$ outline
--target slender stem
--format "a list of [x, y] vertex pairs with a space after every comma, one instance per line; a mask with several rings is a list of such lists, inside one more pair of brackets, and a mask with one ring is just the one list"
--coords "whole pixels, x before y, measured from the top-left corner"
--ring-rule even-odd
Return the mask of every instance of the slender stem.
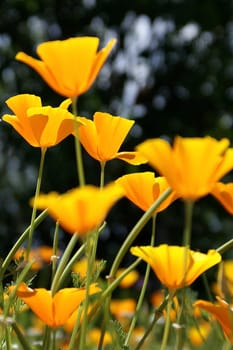
[[59, 224], [60, 223], [56, 222], [55, 233], [54, 231], [53, 248], [52, 267], [52, 273], [51, 280], [53, 281], [54, 276], [56, 271], [58, 259], [57, 253], [58, 255], [58, 244], [59, 228]]
[[28, 261], [31, 248], [33, 235], [34, 229], [34, 224], [36, 216], [37, 211], [35, 202], [40, 192], [42, 177], [44, 165], [45, 156], [47, 148], [41, 148], [41, 155], [39, 169], [36, 188], [34, 199], [33, 207], [32, 211], [31, 220], [30, 229], [28, 237], [28, 242], [26, 254], [26, 261], [27, 259]]
[[81, 145], [80, 143], [78, 130], [77, 111], [77, 97], [76, 97], [72, 99], [72, 111], [74, 115], [74, 126], [75, 144], [75, 148], [76, 160], [77, 170], [79, 181], [80, 186], [82, 186], [85, 184], [85, 180], [83, 164], [82, 153]]
[[[143, 280], [143, 285], [140, 294], [137, 304], [134, 316], [130, 325], [130, 327], [125, 341], [124, 346], [128, 346], [129, 342], [131, 336], [137, 320], [140, 310], [141, 309], [145, 294], [148, 283], [150, 271], [150, 266], [151, 265], [147, 264], [144, 281]], [[151, 240], [150, 245], [153, 246], [155, 241], [155, 232], [156, 216], [155, 214], [152, 218], [152, 229]]]
[[67, 277], [70, 272], [72, 267], [77, 260], [83, 253], [85, 249], [86, 243], [84, 243], [77, 251], [73, 256], [67, 263], [63, 271], [60, 276], [58, 284], [58, 286], [56, 287], [60, 288], [64, 281]]
[[192, 221], [192, 217], [194, 201], [190, 200], [186, 200], [184, 204], [185, 206], [185, 220], [183, 236], [183, 245], [189, 247], [190, 245], [191, 237]]
[[147, 329], [145, 333], [138, 343], [135, 349], [133, 350], [139, 350], [143, 345], [145, 341], [149, 335], [153, 330], [154, 327], [156, 323], [161, 317], [163, 313], [163, 311], [167, 305], [169, 299], [169, 295], [168, 294], [158, 308], [156, 308], [154, 313], [154, 317], [151, 323]]
[[100, 188], [103, 188], [104, 187], [105, 177], [105, 168], [106, 162], [100, 162], [101, 171], [100, 178]]
[[59, 281], [62, 274], [64, 270], [72, 252], [78, 240], [78, 235], [75, 233], [74, 232], [70, 241], [65, 250], [61, 259], [60, 264], [59, 264], [52, 282], [51, 291], [51, 292], [53, 296], [56, 292], [58, 288], [60, 282]]
[[221, 255], [227, 251], [228, 250], [232, 248], [233, 248], [233, 239], [231, 239], [225, 243], [218, 248], [216, 249]]
[[[10, 263], [14, 257], [15, 254], [19, 248], [26, 239], [28, 236], [30, 229], [31, 226], [29, 226], [20, 236], [19, 238], [9, 252], [2, 264], [0, 271], [0, 276], [3, 276]], [[48, 212], [46, 208], [34, 221], [34, 229], [43, 221], [46, 216], [47, 218]]]
[[164, 331], [163, 336], [162, 342], [160, 350], [166, 350], [167, 346], [168, 339], [170, 327], [170, 316], [172, 304], [173, 296], [174, 296], [174, 292], [169, 291], [169, 296], [167, 305], [166, 316]]
[[78, 332], [78, 330], [80, 326], [80, 322], [82, 311], [83, 310], [82, 306], [79, 306], [77, 316], [74, 327], [72, 331], [72, 332], [68, 348], [68, 350], [72, 350], [75, 344], [75, 338]]
[[16, 323], [12, 323], [12, 327], [20, 342], [22, 346], [23, 350], [31, 350], [31, 348], [26, 339], [22, 333], [20, 329], [17, 325]]
[[127, 237], [120, 249], [112, 265], [112, 266], [110, 273], [110, 277], [114, 277], [119, 266], [121, 262], [128, 250], [131, 245], [143, 228], [149, 220], [161, 203], [170, 195], [172, 189], [168, 189], [161, 194], [161, 195], [152, 205], [142, 216], [133, 228]]
[[88, 261], [87, 271], [86, 278], [86, 291], [84, 303], [83, 308], [83, 318], [81, 330], [80, 339], [79, 350], [85, 350], [86, 348], [86, 342], [88, 317], [89, 297], [89, 290], [91, 283], [92, 276], [94, 263], [96, 258], [96, 252], [98, 235], [98, 231], [95, 232], [91, 233], [87, 236], [87, 238], [86, 253]]

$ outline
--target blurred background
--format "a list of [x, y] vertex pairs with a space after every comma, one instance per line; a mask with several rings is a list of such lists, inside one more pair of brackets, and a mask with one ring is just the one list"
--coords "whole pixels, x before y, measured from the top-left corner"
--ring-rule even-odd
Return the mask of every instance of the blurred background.
[[[36, 57], [36, 47], [40, 42], [84, 35], [98, 36], [103, 47], [111, 37], [116, 37], [118, 42], [97, 80], [91, 89], [79, 98], [79, 115], [91, 118], [94, 112], [101, 111], [136, 120], [136, 124], [123, 146], [123, 150], [133, 150], [137, 144], [149, 137], [165, 137], [172, 140], [175, 135], [190, 136], [199, 136], [210, 135], [217, 138], [227, 137], [233, 140], [233, 2], [224, 0], [56, 0], [5, 0], [0, 3], [0, 103], [1, 116], [8, 111], [4, 100], [19, 93], [31, 93], [41, 96], [43, 103], [56, 106], [64, 99], [50, 89], [32, 69], [14, 59], [16, 52], [23, 51]], [[2, 121], [0, 131], [0, 254], [3, 258], [14, 242], [29, 224], [31, 213], [28, 201], [34, 194], [40, 155], [39, 150], [31, 147], [8, 125]], [[204, 251], [217, 247], [233, 236], [233, 218], [211, 197], [207, 197], [197, 202], [194, 209], [192, 248]], [[72, 136], [47, 152], [42, 191], [47, 192], [53, 190], [63, 192], [77, 185], [73, 140]], [[123, 198], [110, 214], [107, 227], [101, 238], [98, 254], [111, 261], [119, 246], [143, 212]], [[177, 200], [166, 212], [159, 214], [158, 219], [156, 243], [165, 242], [180, 244], [182, 239], [183, 216], [183, 203]], [[107, 181], [111, 181], [126, 173], [137, 171], [151, 170], [150, 166], [136, 167], [127, 165], [119, 160], [115, 160], [107, 164]], [[53, 231], [54, 227], [50, 219], [46, 219], [35, 234], [35, 244], [52, 244]], [[87, 183], [99, 184], [99, 164], [84, 154]], [[138, 238], [136, 244], [148, 244], [150, 237], [150, 225], [148, 224]], [[61, 246], [66, 243], [67, 235], [61, 234]], [[233, 257], [233, 253], [229, 252], [226, 257]], [[229, 174], [228, 181], [233, 178]]]

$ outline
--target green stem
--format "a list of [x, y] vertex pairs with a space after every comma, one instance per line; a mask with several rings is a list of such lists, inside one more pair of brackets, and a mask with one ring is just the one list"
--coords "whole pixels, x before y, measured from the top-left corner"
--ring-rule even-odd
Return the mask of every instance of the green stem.
[[168, 190], [164, 191], [161, 195], [152, 205], [142, 216], [133, 228], [127, 237], [120, 249], [112, 265], [112, 267], [110, 273], [110, 277], [114, 277], [119, 266], [121, 262], [128, 250], [131, 245], [143, 228], [145, 226], [161, 203], [170, 195], [171, 191], [171, 189], [166, 189]]
[[100, 188], [103, 188], [104, 187], [105, 175], [105, 168], [106, 162], [100, 162], [101, 171], [100, 178]]
[[58, 244], [59, 228], [59, 224], [60, 223], [56, 222], [55, 233], [54, 231], [53, 248], [52, 267], [52, 274], [51, 279], [53, 282], [53, 278], [54, 278], [57, 266], [58, 258], [57, 253], [58, 255]]
[[91, 233], [87, 236], [86, 249], [86, 254], [88, 261], [87, 271], [86, 278], [86, 287], [85, 285], [86, 291], [85, 298], [83, 308], [83, 319], [81, 329], [80, 339], [79, 350], [85, 350], [86, 348], [87, 329], [88, 323], [88, 318], [89, 296], [89, 288], [90, 288], [93, 271], [94, 264], [96, 257], [96, 252], [98, 236], [99, 236], [98, 231]]
[[46, 151], [48, 149], [44, 148], [41, 148], [41, 155], [39, 169], [36, 188], [34, 199], [33, 207], [32, 211], [31, 220], [30, 229], [28, 237], [28, 242], [26, 254], [26, 261], [27, 259], [28, 261], [31, 248], [33, 235], [34, 229], [34, 224], [36, 216], [37, 211], [36, 204], [36, 200], [40, 192], [42, 178], [44, 163]]
[[[148, 283], [150, 271], [150, 266], [151, 265], [147, 264], [144, 281], [143, 280], [143, 285], [141, 291], [137, 304], [134, 316], [130, 325], [130, 327], [125, 341], [124, 346], [128, 346], [130, 338], [132, 334], [134, 328], [137, 321], [138, 316], [141, 309], [144, 298]], [[155, 232], [156, 220], [156, 216], [155, 214], [152, 218], [152, 229], [151, 240], [150, 245], [153, 246], [155, 242]]]
[[82, 186], [85, 184], [85, 180], [83, 164], [82, 153], [81, 145], [80, 143], [78, 130], [77, 111], [77, 97], [73, 98], [72, 99], [72, 111], [74, 115], [74, 128], [75, 144], [75, 148], [76, 160], [77, 170], [79, 181], [80, 186]]
[[143, 345], [145, 341], [149, 335], [153, 330], [154, 327], [157, 322], [161, 317], [163, 315], [163, 311], [167, 305], [169, 299], [169, 295], [167, 295], [165, 299], [163, 301], [158, 308], [156, 308], [154, 313], [154, 317], [151, 323], [147, 329], [145, 333], [138, 343], [135, 349], [133, 350], [139, 350]]
[[186, 200], [184, 204], [185, 206], [185, 220], [183, 238], [183, 245], [188, 247], [189, 249], [190, 245], [191, 239], [192, 219], [192, 215], [193, 211], [194, 201], [190, 200]]
[[78, 240], [78, 235], [75, 233], [74, 232], [71, 239], [64, 252], [60, 262], [57, 269], [54, 277], [52, 282], [51, 291], [51, 292], [53, 296], [56, 292], [60, 283], [60, 278], [64, 270], [72, 252]]
[[166, 350], [167, 346], [168, 339], [170, 327], [170, 314], [172, 305], [173, 295], [174, 297], [174, 292], [169, 291], [169, 296], [167, 306], [166, 317], [164, 330], [162, 342], [160, 350]]
[[231, 239], [225, 243], [215, 250], [217, 250], [217, 252], [218, 252], [222, 255], [224, 253], [228, 250], [232, 248], [233, 248], [233, 239]]
[[72, 350], [75, 344], [75, 340], [77, 334], [80, 326], [80, 322], [82, 311], [83, 309], [81, 305], [78, 309], [78, 312], [74, 327], [72, 331], [72, 332], [68, 348], [68, 350]]
[[16, 323], [12, 323], [12, 327], [18, 338], [22, 346], [23, 350], [31, 350], [31, 348], [26, 339], [22, 333], [20, 329], [17, 325]]
[[[12, 248], [9, 252], [2, 264], [0, 271], [0, 276], [4, 276], [4, 274], [10, 263], [13, 259], [15, 254], [19, 248], [26, 239], [28, 236], [30, 229], [31, 226], [29, 226], [21, 235]], [[34, 221], [34, 229], [41, 223], [48, 214], [47, 210], [46, 208]]]

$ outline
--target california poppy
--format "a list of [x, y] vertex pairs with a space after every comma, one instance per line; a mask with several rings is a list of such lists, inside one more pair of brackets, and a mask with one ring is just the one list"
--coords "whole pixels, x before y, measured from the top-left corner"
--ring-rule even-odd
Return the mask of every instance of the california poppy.
[[[155, 201], [169, 186], [165, 177], [155, 177], [153, 172], [144, 172], [140, 173], [134, 173], [125, 175], [117, 179], [116, 182], [123, 186], [125, 192], [125, 196], [136, 205], [144, 211], [148, 210]], [[156, 211], [157, 212], [161, 211], [167, 208], [177, 197], [177, 196], [173, 191], [161, 204]]]
[[[74, 126], [74, 115], [70, 113], [67, 109], [71, 103], [70, 98], [62, 102], [59, 107], [54, 108], [50, 106], [42, 106], [41, 100], [39, 96], [28, 94], [19, 94], [8, 99], [6, 103], [11, 110], [16, 114], [14, 115], [5, 114], [2, 118], [5, 122], [9, 123], [31, 146], [45, 148], [55, 146], [72, 133]], [[80, 122], [78, 117], [78, 122]]]
[[39, 209], [48, 209], [49, 214], [67, 231], [70, 233], [77, 233], [81, 235], [84, 235], [98, 228], [104, 220], [108, 212], [117, 200], [119, 200], [124, 194], [122, 187], [114, 183], [108, 185], [102, 189], [89, 185], [73, 189], [63, 194], [59, 194], [54, 192], [39, 195], [34, 202], [35, 206]]
[[[33, 312], [47, 325], [53, 328], [58, 327], [64, 325], [64, 324], [75, 310], [82, 302], [85, 298], [86, 294], [86, 288], [65, 288], [60, 290], [52, 297], [51, 291], [43, 288], [39, 288], [33, 289], [29, 288], [24, 282], [19, 287], [17, 291], [17, 296], [26, 303]], [[89, 291], [89, 295], [94, 294], [100, 291], [100, 288], [95, 284], [91, 284]]]
[[218, 321], [222, 328], [225, 334], [228, 338], [230, 341], [232, 345], [233, 343], [233, 315], [232, 306], [223, 300], [219, 298], [218, 299], [216, 303], [214, 303], [203, 300], [197, 300], [194, 304], [194, 306], [196, 306], [208, 312]]
[[84, 127], [79, 129], [78, 133], [80, 141], [83, 146], [90, 156], [102, 163], [110, 160], [116, 158], [123, 160], [131, 164], [137, 165], [146, 162], [145, 158], [137, 152], [119, 152], [119, 149], [133, 125], [135, 121], [124, 118], [117, 116], [113, 116], [108, 113], [96, 112], [93, 117], [93, 121], [84, 117], [80, 117]]
[[181, 197], [185, 199], [195, 200], [210, 193], [215, 183], [233, 168], [233, 149], [228, 149], [229, 143], [229, 139], [223, 139], [219, 141], [213, 138], [208, 136], [201, 138], [184, 138], [179, 136], [175, 138], [173, 146], [170, 145], [168, 141], [161, 139], [151, 139], [147, 140], [138, 146], [137, 150], [143, 154], [147, 159], [150, 165], [156, 169], [161, 175], [165, 176], [170, 187]]
[[217, 182], [213, 187], [211, 191], [211, 193], [221, 204], [232, 216], [233, 214], [233, 183], [227, 183]]
[[52, 89], [63, 96], [72, 98], [80, 95], [87, 91], [91, 87], [110, 52], [115, 44], [116, 40], [112, 38], [109, 42], [103, 49], [97, 52], [99, 44], [99, 38], [95, 37], [75, 37], [63, 40], [50, 41], [39, 44], [37, 48], [37, 53], [40, 59], [36, 59], [22, 52], [17, 53], [16, 59], [27, 64], [37, 72]]
[[130, 251], [132, 254], [141, 258], [149, 264], [160, 281], [164, 285], [170, 289], [175, 290], [191, 284], [205, 271], [221, 261], [221, 255], [215, 250], [209, 250], [207, 254], [193, 251], [184, 246], [170, 246], [166, 244], [161, 245], [156, 247], [150, 246], [132, 247]]

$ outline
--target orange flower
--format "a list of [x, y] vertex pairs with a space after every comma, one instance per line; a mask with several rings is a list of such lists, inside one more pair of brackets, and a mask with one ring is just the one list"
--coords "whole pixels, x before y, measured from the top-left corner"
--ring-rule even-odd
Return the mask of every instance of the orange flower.
[[134, 123], [134, 121], [123, 118], [119, 116], [113, 116], [107, 113], [96, 112], [93, 117], [93, 121], [83, 117], [81, 119], [83, 122], [83, 127], [78, 129], [78, 133], [80, 141], [83, 146], [90, 156], [102, 163], [117, 158], [121, 159], [131, 164], [137, 165], [146, 162], [146, 159], [137, 152], [118, 152], [120, 147]]
[[120, 321], [125, 320], [125, 318], [127, 318], [132, 317], [135, 312], [136, 308], [136, 302], [133, 298], [129, 298], [127, 299], [115, 299], [111, 300], [110, 306], [110, 310], [113, 315]]
[[22, 52], [17, 53], [16, 59], [25, 63], [35, 70], [45, 81], [52, 89], [63, 96], [72, 98], [80, 95], [87, 91], [93, 83], [114, 45], [116, 41], [115, 39], [110, 40], [106, 47], [98, 52], [99, 40], [97, 37], [77, 37], [59, 41], [50, 41], [42, 43], [37, 47], [37, 53], [40, 58], [40, 60], [34, 58]]
[[217, 276], [217, 281], [214, 285], [214, 292], [221, 297], [228, 301], [231, 301], [233, 297], [233, 277], [232, 273], [233, 269], [233, 260], [228, 260], [222, 261], [219, 265]]
[[218, 302], [214, 303], [202, 300], [199, 300], [194, 303], [194, 306], [201, 307], [199, 308], [203, 309], [212, 314], [212, 315], [220, 324], [225, 334], [233, 345], [233, 315], [232, 306], [223, 300], [219, 298], [218, 297]]
[[[139, 272], [138, 274], [137, 270], [132, 270], [120, 281], [119, 286], [122, 288], [128, 288], [135, 284], [139, 277]], [[119, 268], [116, 273], [116, 277], [118, 277], [127, 269], [125, 268]]]
[[192, 344], [192, 345], [199, 346], [203, 344], [210, 334], [211, 330], [211, 326], [209, 322], [205, 321], [201, 321], [197, 326], [192, 326], [188, 328], [188, 337]]
[[163, 244], [157, 247], [148, 246], [134, 247], [131, 248], [131, 253], [141, 258], [150, 265], [160, 281], [163, 284], [170, 289], [175, 290], [192, 284], [196, 278], [208, 269], [221, 261], [221, 256], [216, 250], [209, 250], [207, 254], [193, 251], [184, 246], [170, 246], [166, 244]]
[[[34, 270], [38, 270], [42, 268], [44, 263], [51, 263], [52, 261], [53, 252], [53, 248], [49, 246], [46, 246], [42, 245], [42, 246], [37, 247], [30, 250], [29, 259], [30, 260], [35, 260], [35, 261], [32, 266], [33, 271]], [[27, 253], [25, 247], [24, 249], [23, 247], [18, 249], [14, 256], [14, 259], [21, 263], [21, 262], [26, 261], [25, 258]], [[60, 251], [58, 251], [58, 254], [60, 254]]]
[[73, 189], [64, 194], [60, 194], [53, 192], [46, 195], [39, 195], [35, 202], [35, 206], [39, 209], [44, 209], [48, 208], [48, 212], [55, 220], [59, 222], [62, 227], [71, 234], [76, 233], [84, 235], [98, 228], [104, 220], [108, 212], [117, 200], [118, 200], [124, 195], [121, 186], [113, 183], [102, 189], [89, 185]]
[[[169, 188], [167, 181], [164, 177], [155, 177], [153, 172], [144, 172], [142, 173], [136, 173], [125, 175], [117, 179], [116, 182], [123, 186], [125, 192], [125, 196], [136, 205], [140, 208], [145, 211], [150, 208], [155, 201], [165, 190]], [[155, 213], [163, 210], [167, 208], [177, 197], [175, 193], [173, 192], [164, 200]]]
[[[22, 283], [19, 287], [17, 292], [17, 296], [26, 303], [29, 307], [37, 316], [40, 319], [47, 325], [53, 328], [61, 326], [65, 323], [78, 306], [81, 304], [85, 297], [86, 293], [86, 288], [65, 288], [60, 290], [52, 297], [51, 291], [41, 288], [34, 289], [28, 288], [26, 284]], [[92, 284], [89, 291], [90, 295], [94, 294], [100, 291], [100, 289], [96, 284]]]
[[226, 184], [224, 183], [219, 182], [215, 184], [211, 192], [211, 193], [223, 206], [232, 216], [233, 214], [233, 183], [228, 183]]
[[21, 94], [12, 97], [7, 100], [6, 103], [11, 110], [16, 114], [14, 115], [5, 114], [2, 119], [13, 126], [13, 127], [31, 146], [45, 148], [55, 146], [72, 133], [74, 126], [74, 116], [67, 109], [72, 101], [68, 99], [61, 103], [59, 107], [53, 108], [50, 106], [42, 107], [41, 101], [40, 97], [29, 94]]
[[160, 139], [153, 139], [147, 140], [138, 146], [137, 150], [148, 159], [149, 163], [162, 175], [166, 177], [169, 185], [178, 195], [184, 199], [188, 199], [195, 200], [210, 193], [215, 183], [233, 168], [233, 149], [228, 149], [229, 143], [228, 139], [217, 140], [208, 136], [203, 138], [183, 138], [179, 136], [175, 138], [173, 148], [166, 140]]

